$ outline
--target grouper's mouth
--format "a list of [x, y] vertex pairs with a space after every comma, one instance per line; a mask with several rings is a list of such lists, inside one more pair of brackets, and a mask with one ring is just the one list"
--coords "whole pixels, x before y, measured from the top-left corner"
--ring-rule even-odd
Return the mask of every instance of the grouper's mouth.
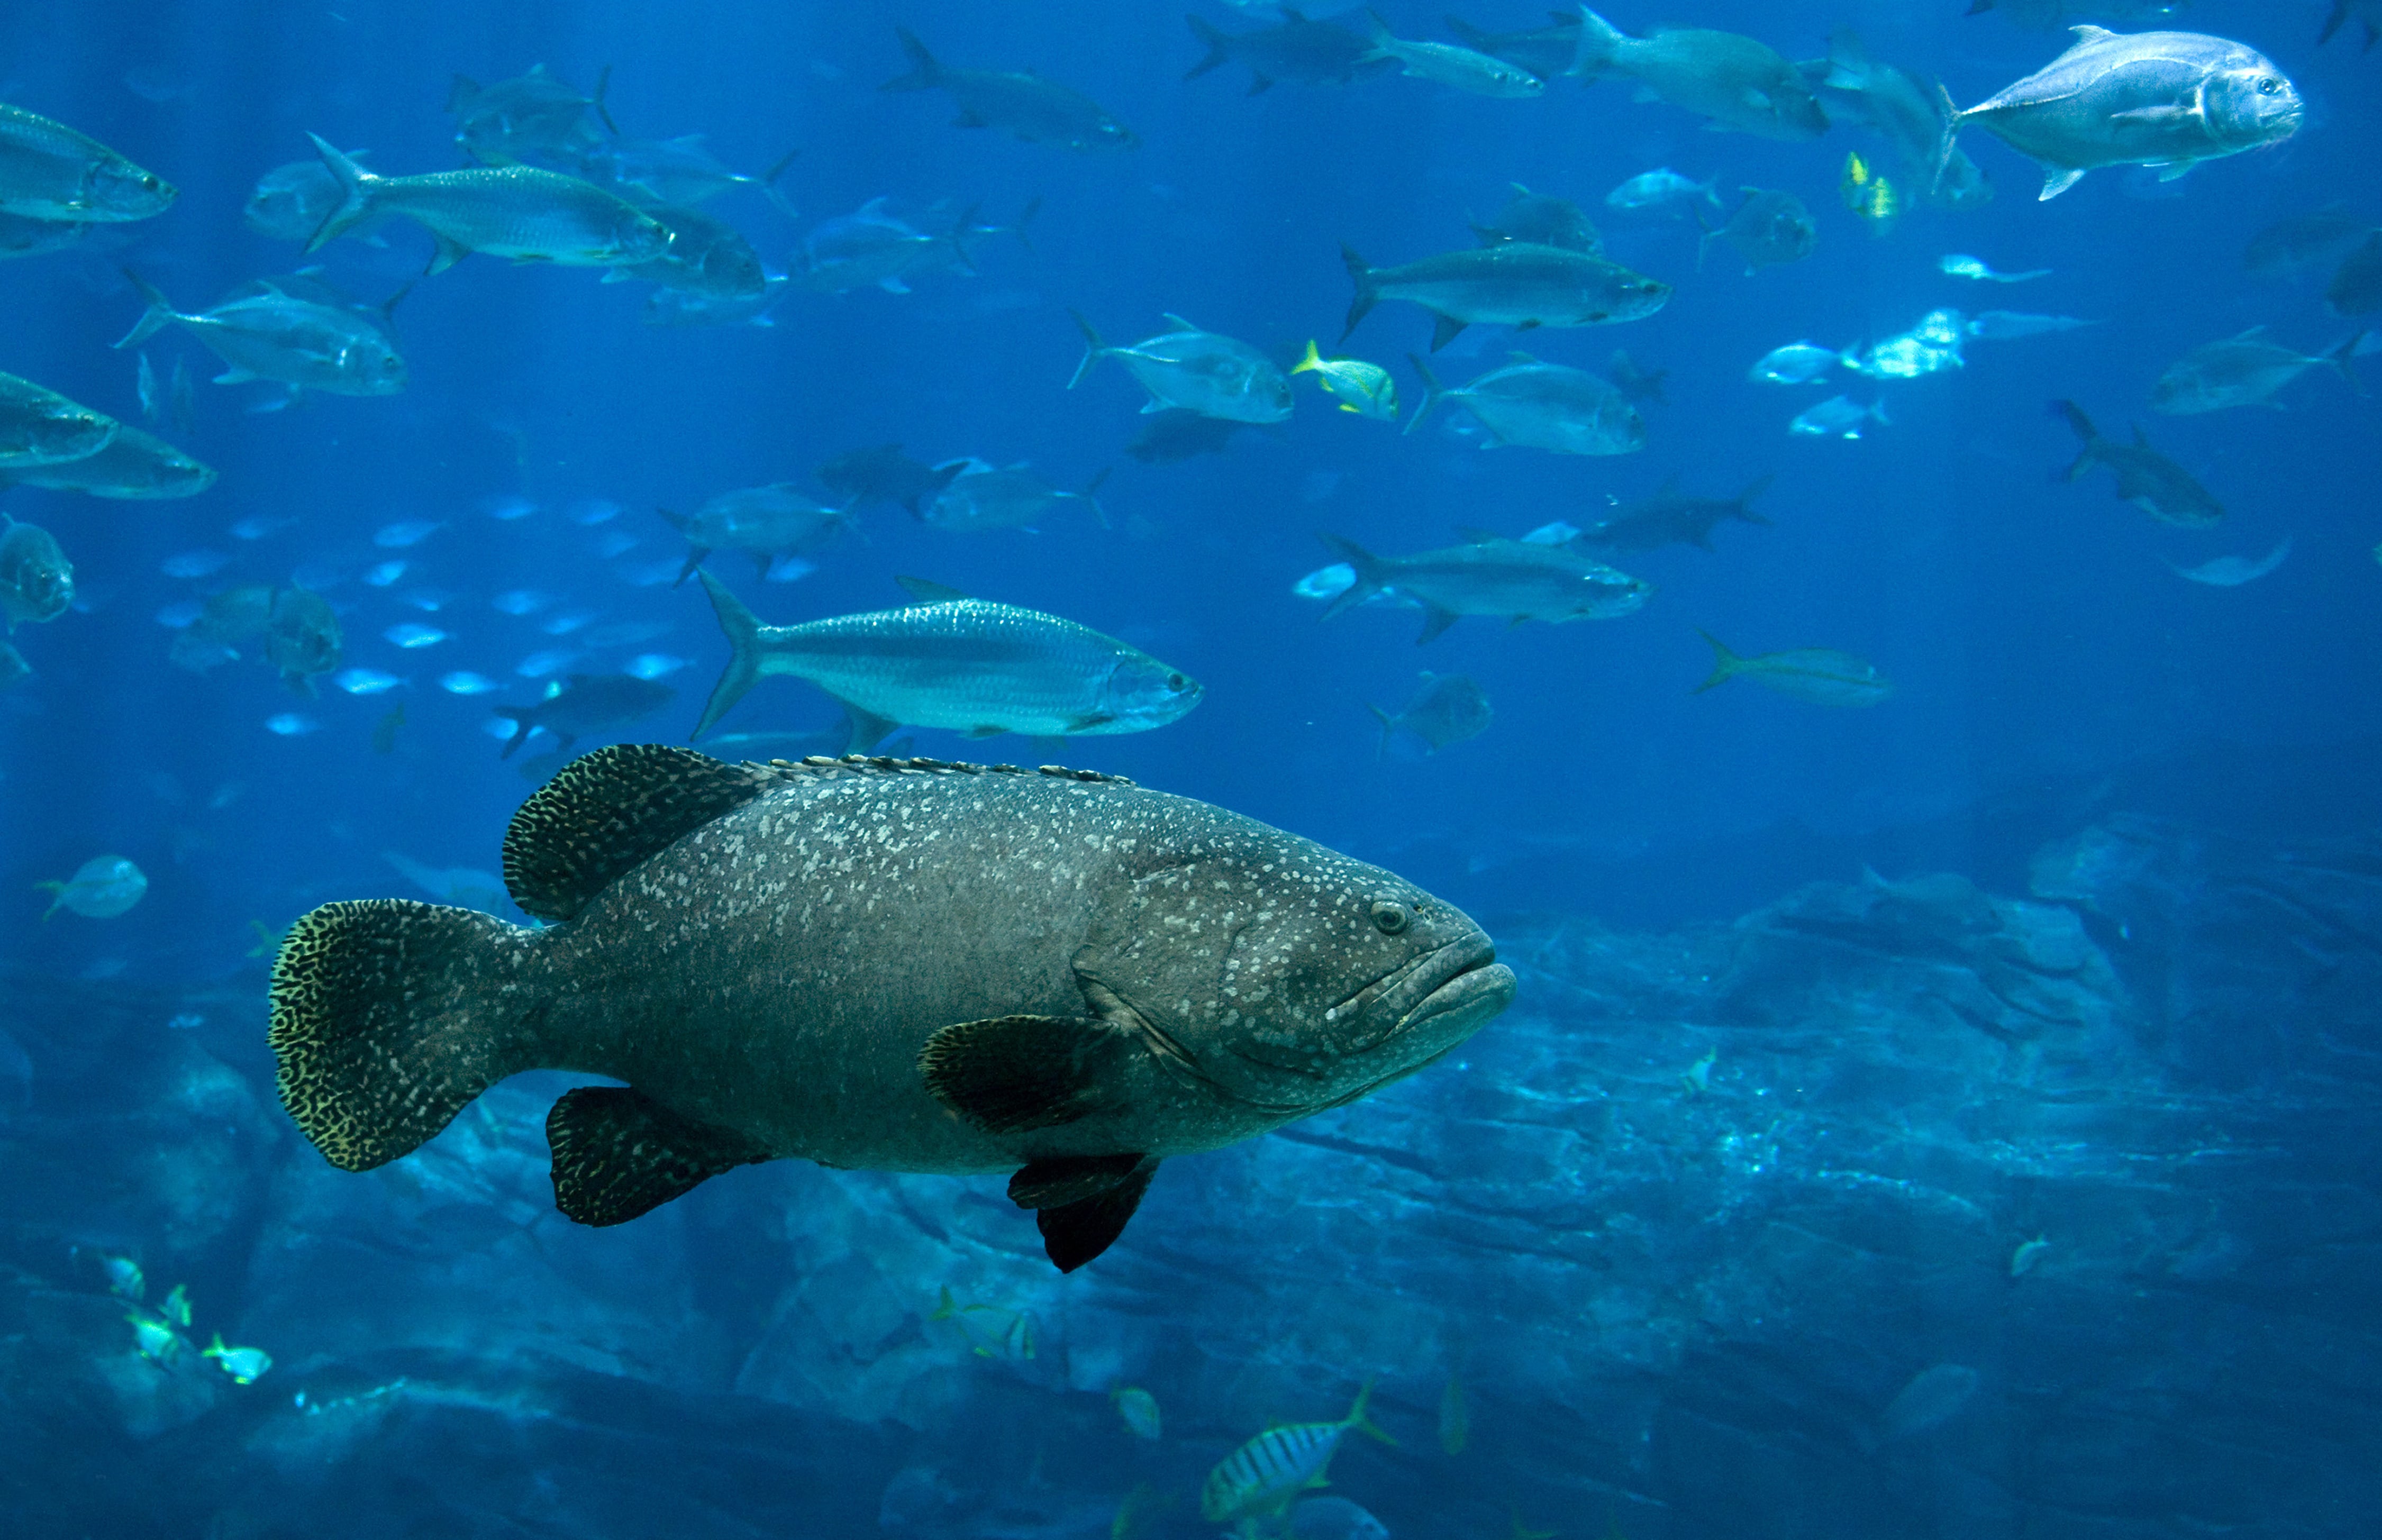
[[1503, 1010], [1515, 994], [1516, 979], [1511, 970], [1496, 962], [1494, 943], [1477, 929], [1471, 935], [1424, 954], [1332, 1009], [1332, 1017], [1363, 1014], [1376, 1023], [1376, 1030], [1343, 1046], [1344, 1054], [1370, 1053], [1394, 1038], [1412, 1034], [1429, 1025], [1430, 1035], [1437, 1036], [1462, 1024], [1440, 1020], [1452, 1012], [1467, 1012], [1472, 1017], [1467, 1033]]

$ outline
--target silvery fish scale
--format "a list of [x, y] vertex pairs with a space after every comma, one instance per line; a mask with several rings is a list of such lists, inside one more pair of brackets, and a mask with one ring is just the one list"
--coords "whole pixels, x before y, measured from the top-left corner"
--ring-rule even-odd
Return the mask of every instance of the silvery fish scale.
[[2098, 28], [2078, 27], [2078, 43], [2048, 67], [1958, 116], [1958, 122], [1974, 121], [2054, 171], [2044, 197], [2065, 189], [2081, 171], [2121, 165], [2189, 165], [2276, 141], [2295, 132], [2303, 113], [2296, 92], [2271, 62], [2247, 45], [2188, 31], [2116, 34]]

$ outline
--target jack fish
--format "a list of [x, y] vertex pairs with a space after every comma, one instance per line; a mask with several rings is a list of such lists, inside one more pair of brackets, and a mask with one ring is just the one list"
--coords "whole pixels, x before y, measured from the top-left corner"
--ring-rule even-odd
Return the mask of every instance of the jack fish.
[[546, 1119], [557, 1207], [582, 1224], [623, 1223], [736, 1166], [794, 1157], [844, 1168], [1010, 1174], [1010, 1199], [1036, 1212], [1047, 1253], [1062, 1271], [1083, 1266], [1119, 1238], [1162, 1159], [1214, 1150], [1362, 1097], [1443, 1057], [1510, 1003], [1516, 981], [1470, 918], [1392, 874], [1226, 811], [1096, 773], [849, 756], [738, 766], [679, 747], [623, 744], [570, 764], [511, 820], [502, 862], [511, 898], [547, 928], [527, 929], [471, 911], [390, 899], [329, 903], [296, 922], [275, 960], [270, 1034], [282, 1103], [304, 1135], [338, 1167], [366, 1170], [411, 1153], [496, 1081], [533, 1067], [565, 1068], [629, 1082], [567, 1092]]
[[18, 468], [60, 464], [87, 458], [108, 446], [120, 429], [116, 420], [34, 383], [11, 374], [0, 373], [0, 473]]
[[77, 491], [109, 499], [138, 500], [171, 499], [194, 495], [213, 485], [218, 472], [142, 431], [122, 424], [101, 450], [68, 462], [15, 466], [0, 461], [0, 483], [16, 483], [53, 489]]
[[1204, 331], [1177, 314], [1164, 315], [1173, 330], [1123, 348], [1105, 345], [1097, 330], [1080, 312], [1073, 312], [1087, 348], [1067, 388], [1074, 389], [1102, 358], [1115, 358], [1152, 396], [1143, 409], [1147, 414], [1177, 408], [1228, 421], [1263, 424], [1287, 420], [1295, 408], [1286, 373], [1258, 348], [1234, 338]]
[[1424, 378], [1429, 394], [1403, 430], [1411, 434], [1435, 404], [1445, 401], [1465, 409], [1487, 432], [1484, 446], [1524, 446], [1573, 455], [1605, 456], [1631, 453], [1645, 447], [1646, 431], [1642, 416], [1616, 386], [1586, 371], [1541, 361], [1528, 354], [1515, 353], [1511, 363], [1481, 374], [1460, 387], [1443, 388], [1421, 359], [1409, 354], [1409, 361]]
[[980, 600], [917, 579], [900, 580], [918, 603], [898, 610], [834, 617], [793, 626], [767, 627], [707, 572], [700, 575], [733, 653], [692, 737], [701, 737], [764, 676], [787, 675], [808, 679], [849, 708], [859, 743], [874, 745], [899, 725], [953, 729], [979, 738], [1010, 731], [1039, 738], [1130, 733], [1163, 727], [1196, 708], [1203, 691], [1198, 682], [1136, 649], [1072, 621], [1013, 605]]
[[2040, 200], [2057, 198], [2093, 168], [2136, 165], [2160, 167], [2162, 181], [2182, 177], [2197, 164], [2279, 142], [2298, 131], [2305, 108], [2292, 83], [2263, 55], [2237, 42], [2190, 32], [2117, 33], [2097, 26], [2079, 25], [2074, 45], [2051, 64], [1974, 107], [1959, 111], [1946, 95], [1946, 125], [1939, 165], [1947, 164], [1958, 131], [1971, 121], [2043, 165], [2046, 178]]
[[1506, 539], [1482, 532], [1468, 532], [1467, 544], [1403, 557], [1379, 557], [1344, 537], [1327, 534], [1319, 537], [1354, 574], [1354, 583], [1334, 597], [1322, 617], [1327, 619], [1389, 589], [1420, 605], [1427, 617], [1417, 645], [1434, 640], [1463, 615], [1500, 616], [1515, 622], [1534, 618], [1555, 623], [1625, 616], [1643, 607], [1652, 585], [1557, 546]]
[[2159, 520], [2184, 527], [2208, 527], [2225, 518], [2225, 507], [2181, 466], [2152, 448], [2137, 425], [2131, 446], [2104, 438], [2085, 413], [2071, 400], [2054, 401], [2052, 411], [2065, 419], [2082, 442], [2082, 449], [2065, 472], [2065, 480], [2075, 482], [2095, 464], [2106, 466], [2117, 479], [2116, 495]]

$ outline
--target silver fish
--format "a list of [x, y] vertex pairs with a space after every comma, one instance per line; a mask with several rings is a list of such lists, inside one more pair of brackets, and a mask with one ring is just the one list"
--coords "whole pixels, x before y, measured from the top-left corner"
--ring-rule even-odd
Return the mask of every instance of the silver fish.
[[1698, 183], [1665, 166], [1636, 176], [1615, 187], [1606, 197], [1607, 206], [1630, 211], [1642, 211], [1683, 203], [1691, 205], [1699, 200], [1710, 202], [1715, 210], [1724, 206], [1714, 189], [1716, 177]]
[[1120, 1237], [1162, 1159], [1220, 1148], [1361, 1097], [1443, 1058], [1511, 1002], [1516, 981], [1471, 919], [1394, 875], [1212, 806], [1090, 772], [882, 758], [737, 766], [669, 745], [614, 745], [568, 765], [515, 816], [502, 863], [512, 898], [546, 929], [406, 899], [330, 903], [296, 921], [275, 962], [270, 1031], [284, 1107], [333, 1165], [359, 1171], [404, 1156], [497, 1080], [537, 1066], [565, 1066], [632, 1082], [571, 1090], [547, 1116], [557, 1206], [579, 1223], [618, 1225], [744, 1163], [805, 1157], [835, 1167], [1010, 1175], [1009, 1199], [1036, 1210], [1046, 1254], [1063, 1271], [1084, 1266]]
[[176, 188], [80, 131], [19, 107], [0, 104], [0, 213], [43, 220], [99, 223], [145, 220], [162, 214], [176, 201]]
[[55, 620], [71, 605], [75, 591], [72, 567], [51, 532], [0, 513], [0, 620], [11, 633], [19, 623], [43, 623]]
[[1610, 72], [1638, 79], [1643, 94], [1701, 116], [1713, 126], [1783, 141], [1803, 141], [1821, 137], [1830, 125], [1823, 106], [1794, 65], [1762, 43], [1738, 33], [1696, 29], [1663, 29], [1645, 39], [1630, 38], [1593, 11], [1582, 6], [1579, 52], [1571, 72], [1590, 80]]
[[164, 294], [128, 270], [125, 275], [147, 302], [148, 310], [116, 348], [138, 347], [169, 325], [181, 324], [230, 366], [215, 383], [239, 384], [264, 379], [287, 385], [291, 398], [307, 388], [351, 396], [381, 396], [400, 393], [408, 382], [407, 363], [396, 345], [387, 308], [367, 309], [308, 275], [252, 284], [203, 312], [179, 313]]
[[855, 522], [850, 509], [823, 507], [789, 483], [731, 490], [711, 497], [690, 518], [661, 508], [658, 514], [687, 538], [690, 546], [683, 566], [673, 586], [683, 582], [715, 549], [737, 549], [748, 552], [760, 572], [767, 573], [776, 556], [800, 555], [827, 547]]
[[2254, 559], [2235, 556], [2223, 556], [2189, 568], [2167, 562], [2169, 568], [2185, 580], [2209, 586], [2238, 587], [2261, 579], [2276, 570], [2290, 556], [2293, 542], [2288, 537], [2264, 557]]
[[1491, 724], [1494, 713], [1485, 691], [1467, 675], [1440, 676], [1422, 670], [1416, 692], [1396, 715], [1367, 703], [1382, 730], [1376, 757], [1386, 754], [1394, 734], [1402, 728], [1422, 739], [1431, 755], [1455, 743], [1480, 736]]
[[2082, 442], [2082, 448], [2063, 477], [2074, 483], [2096, 464], [2109, 468], [2116, 479], [2116, 496], [2164, 522], [2190, 528], [2209, 527], [2225, 518], [2225, 507], [2181, 466], [2152, 448], [2137, 425], [2131, 446], [2104, 438], [2085, 413], [2071, 400], [2054, 401], [2053, 411], [2065, 419]]
[[1260, 93], [1280, 79], [1312, 85], [1341, 84], [1390, 66], [1392, 61], [1369, 58], [1369, 46], [1362, 36], [1342, 26], [1293, 13], [1278, 24], [1242, 33], [1226, 33], [1195, 15], [1185, 18], [1192, 32], [1209, 51], [1183, 79], [1193, 79], [1236, 58], [1251, 70], [1250, 95]]
[[1983, 172], [1966, 153], [1954, 147], [1938, 174], [1937, 163], [1945, 130], [1941, 92], [1931, 82], [1925, 84], [1904, 70], [1872, 57], [1855, 32], [1842, 29], [1830, 35], [1828, 58], [1805, 67], [1831, 115], [1860, 121], [1886, 140], [1904, 167], [1933, 202], [1950, 208], [1973, 208], [1991, 201], [1994, 189]]
[[1671, 296], [1671, 287], [1597, 255], [1516, 241], [1432, 256], [1395, 267], [1375, 268], [1344, 244], [1342, 257], [1356, 287], [1342, 341], [1381, 299], [1407, 300], [1434, 312], [1433, 352], [1471, 324], [1578, 326], [1639, 320], [1659, 311]]
[[705, 148], [703, 133], [694, 133], [664, 141], [617, 139], [601, 141], [580, 157], [577, 168], [583, 177], [640, 205], [690, 208], [737, 186], [754, 186], [774, 193], [777, 181], [794, 157], [792, 153], [760, 177], [734, 172]]
[[1135, 135], [1087, 96], [1029, 72], [951, 68], [940, 64], [913, 33], [897, 27], [899, 37], [914, 68], [879, 88], [887, 92], [944, 91], [960, 109], [955, 127], [1002, 128], [1023, 141], [1053, 143], [1078, 150], [1132, 146], [1138, 142]]
[[1774, 478], [1766, 474], [1750, 483], [1735, 498], [1697, 497], [1681, 494], [1675, 474], [1651, 499], [1616, 507], [1614, 514], [1569, 538], [1565, 544], [1580, 551], [1635, 552], [1653, 550], [1671, 544], [1690, 544], [1712, 552], [1712, 531], [1727, 519], [1767, 527], [1772, 521], [1754, 511], [1750, 504], [1769, 487]]
[[290, 586], [275, 591], [265, 623], [263, 641], [264, 662], [278, 671], [283, 685], [293, 692], [312, 698], [317, 693], [312, 678], [337, 668], [342, 658], [342, 634], [335, 614], [324, 597], [303, 587]]
[[971, 460], [936, 469], [936, 475], [951, 472], [949, 479], [915, 513], [924, 524], [949, 532], [970, 532], [1034, 527], [1074, 505], [1083, 505], [1103, 529], [1111, 523], [1096, 495], [1110, 473], [1103, 469], [1079, 492], [1059, 491], [1022, 465], [1002, 469]]
[[1970, 318], [1966, 330], [1970, 337], [1985, 340], [2009, 340], [2077, 329], [2102, 323], [2065, 316], [2037, 314], [2002, 311], [1986, 311]]
[[1523, 446], [1572, 455], [1606, 456], [1632, 453], [1645, 447], [1647, 428], [1639, 412], [1615, 386], [1592, 373], [1516, 353], [1513, 361], [1454, 388], [1443, 387], [1421, 359], [1409, 354], [1409, 361], [1424, 378], [1428, 393], [1403, 430], [1411, 434], [1433, 407], [1443, 401], [1464, 408], [1487, 431], [1483, 447]]
[[1140, 651], [1074, 622], [912, 580], [902, 584], [919, 601], [906, 608], [831, 617], [784, 627], [766, 626], [706, 572], [701, 576], [733, 654], [693, 735], [699, 738], [762, 678], [781, 674], [808, 679], [848, 708], [872, 744], [900, 725], [952, 729], [977, 738], [1010, 732], [1038, 738], [1132, 733], [1166, 726], [1198, 705], [1200, 683]]
[[743, 234], [717, 217], [693, 208], [649, 204], [645, 212], [669, 232], [667, 248], [653, 260], [608, 267], [603, 281], [646, 281], [723, 305], [752, 304], [769, 291], [769, 276], [757, 252]]
[[2194, 414], [2244, 406], [2280, 406], [2273, 397], [2300, 374], [2312, 368], [2329, 367], [2354, 391], [2363, 393], [2351, 361], [2367, 334], [2359, 330], [2322, 355], [2304, 355], [2266, 339], [2264, 325], [2253, 327], [2231, 338], [2202, 345], [2167, 368], [2152, 390], [2152, 409], [2172, 415]]
[[522, 165], [384, 178], [365, 171], [319, 136], [308, 136], [341, 186], [342, 201], [308, 241], [310, 252], [378, 213], [412, 218], [430, 231], [437, 248], [427, 271], [436, 275], [475, 251], [522, 261], [599, 266], [646, 263], [661, 256], [670, 242], [668, 229], [642, 210], [581, 178]]
[[1339, 535], [1319, 537], [1354, 573], [1354, 582], [1334, 597], [1323, 615], [1327, 619], [1390, 588], [1422, 605], [1426, 618], [1417, 644], [1431, 642], [1464, 615], [1499, 616], [1513, 621], [1538, 619], [1553, 623], [1626, 616], [1641, 608], [1652, 592], [1651, 585], [1559, 546], [1516, 541], [1476, 532], [1467, 544], [1402, 557], [1380, 557]]
[[12, 214], [0, 214], [0, 260], [30, 256], [62, 249], [80, 242], [91, 227], [86, 222], [32, 218]]
[[1531, 98], [1542, 94], [1545, 82], [1537, 75], [1496, 56], [1460, 45], [1396, 38], [1377, 13], [1367, 12], [1371, 26], [1370, 49], [1359, 61], [1393, 60], [1400, 66], [1404, 75], [1484, 96], [1507, 99]]
[[82, 460], [104, 450], [117, 435], [117, 421], [34, 383], [11, 374], [0, 373], [0, 472]]
[[[243, 210], [244, 220], [252, 229], [274, 238], [306, 242], [345, 198], [338, 178], [318, 157], [282, 165], [265, 173], [256, 183]], [[381, 238], [356, 227], [348, 232], [368, 245], [387, 245]], [[366, 151], [347, 152], [349, 160], [361, 165]]]
[[1488, 225], [1474, 224], [1473, 231], [1484, 246], [1517, 241], [1600, 255], [1604, 248], [1602, 236], [1578, 204], [1567, 199], [1535, 193], [1520, 183], [1512, 183], [1512, 196]]
[[610, 77], [607, 67], [593, 95], [584, 94], [553, 76], [540, 63], [523, 76], [485, 86], [460, 74], [454, 76], [446, 110], [459, 120], [455, 141], [470, 158], [488, 167], [534, 163], [558, 168], [571, 166], [603, 142], [589, 118], [591, 111], [607, 131], [618, 132], [602, 103]]
[[2294, 86], [2268, 59], [2247, 45], [2203, 34], [2175, 31], [2121, 34], [2086, 24], [2074, 29], [2076, 43], [2054, 62], [1969, 110], [1955, 109], [1947, 94], [1943, 155], [1948, 158], [1958, 131], [1973, 122], [2043, 165], [2047, 177], [2039, 198], [2046, 201], [2071, 188], [2088, 170], [2118, 165], [2158, 166], [2163, 181], [2181, 177], [2198, 164], [2279, 142], [2295, 133], [2304, 118], [2305, 107]]
[[1067, 388], [1074, 389], [1100, 360], [1113, 357], [1151, 394], [1145, 413], [1178, 408], [1225, 421], [1257, 423], [1279, 422], [1292, 416], [1294, 400], [1288, 377], [1281, 368], [1254, 347], [1229, 336], [1202, 330], [1177, 314], [1164, 315], [1173, 330], [1125, 347], [1109, 347], [1081, 312], [1073, 312], [1087, 348]]
[[1788, 424], [1791, 434], [1860, 440], [1867, 424], [1892, 425], [1881, 399], [1864, 408], [1840, 394], [1804, 410]]
[[508, 759], [534, 733], [542, 730], [553, 736], [565, 750], [580, 738], [612, 732], [656, 712], [675, 699], [676, 691], [669, 686], [626, 674], [572, 674], [565, 680], [554, 682], [541, 700], [528, 708], [495, 707], [492, 715], [513, 723], [515, 730], [498, 755]]
[[1706, 226], [1699, 246], [1699, 266], [1713, 239], [1725, 239], [1745, 259], [1749, 276], [1763, 266], [1784, 264], [1810, 257], [1818, 241], [1817, 226], [1805, 203], [1786, 191], [1749, 187], [1740, 189], [1746, 194], [1737, 210], [1719, 227]]
[[0, 462], [0, 483], [16, 483], [58, 490], [73, 490], [109, 499], [149, 500], [187, 497], [203, 492], [215, 482], [217, 471], [140, 430], [122, 424], [100, 451], [68, 462], [14, 466]]
[[1771, 350], [1749, 370], [1749, 378], [1755, 382], [1796, 386], [1814, 382], [1853, 355], [1851, 349], [1832, 349], [1802, 340]]

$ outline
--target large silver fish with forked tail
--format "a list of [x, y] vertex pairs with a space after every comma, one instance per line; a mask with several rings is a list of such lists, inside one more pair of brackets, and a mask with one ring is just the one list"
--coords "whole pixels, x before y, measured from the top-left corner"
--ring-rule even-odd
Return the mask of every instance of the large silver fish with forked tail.
[[1960, 110], [1944, 94], [1946, 125], [1939, 165], [1947, 163], [1958, 130], [1973, 122], [2043, 165], [2046, 178], [2039, 199], [2057, 198], [2093, 168], [2138, 165], [2160, 167], [2162, 181], [2184, 176], [2197, 164], [2279, 142], [2296, 133], [2306, 114], [2301, 96], [2282, 72], [2258, 51], [2229, 40], [2192, 32], [2117, 33], [2097, 26], [2079, 25], [2073, 46], [2049, 65], [1970, 109]]
[[435, 238], [436, 252], [427, 271], [436, 275], [474, 251], [518, 261], [586, 266], [627, 266], [658, 261], [673, 239], [668, 227], [625, 201], [574, 176], [518, 165], [399, 177], [372, 175], [319, 136], [309, 135], [319, 155], [340, 186], [341, 200], [313, 235], [306, 248], [309, 253], [378, 214], [403, 215], [425, 226]]
[[390, 899], [327, 904], [295, 923], [274, 965], [271, 1030], [282, 1101], [301, 1131], [337, 1167], [366, 1170], [416, 1149], [497, 1079], [535, 1067], [561, 1068], [628, 1082], [568, 1092], [546, 1120], [558, 1207], [583, 1224], [624, 1222], [739, 1165], [795, 1156], [845, 1168], [1012, 1174], [1008, 1195], [1036, 1211], [1049, 1256], [1072, 1271], [1120, 1236], [1162, 1159], [1216, 1149], [1361, 1097], [1443, 1057], [1510, 1003], [1516, 980], [1471, 919], [1391, 874], [1216, 807], [1092, 773], [853, 757], [735, 766], [681, 748], [623, 744], [578, 759], [520, 809], [504, 841], [504, 878], [514, 901], [548, 928], [522, 929], [473, 911]]
[[1342, 336], [1343, 341], [1381, 299], [1413, 301], [1434, 313], [1435, 324], [1431, 348], [1434, 353], [1471, 324], [1504, 324], [1521, 328], [1601, 324], [1644, 318], [1662, 309], [1673, 291], [1671, 287], [1590, 252], [1511, 240], [1482, 248], [1439, 254], [1394, 267], [1373, 268], [1352, 248], [1343, 245], [1343, 260], [1357, 288]]
[[899, 580], [921, 602], [895, 610], [834, 617], [792, 626], [766, 626], [707, 572], [700, 574], [733, 653], [693, 736], [700, 738], [762, 677], [783, 674], [808, 679], [852, 710], [857, 748], [873, 745], [899, 725], [952, 729], [980, 738], [1009, 732], [1041, 738], [1130, 733], [1165, 726], [1196, 707], [1203, 691], [1197, 680], [1123, 642], [1069, 620], [1009, 605], [980, 600], [915, 579]]

